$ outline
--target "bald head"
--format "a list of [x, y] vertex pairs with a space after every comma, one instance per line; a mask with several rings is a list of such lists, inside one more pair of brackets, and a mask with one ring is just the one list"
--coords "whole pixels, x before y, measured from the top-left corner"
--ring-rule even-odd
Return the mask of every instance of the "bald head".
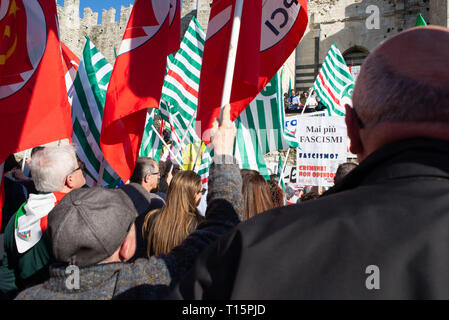
[[353, 106], [364, 124], [368, 127], [387, 121], [402, 122], [449, 122], [449, 29], [433, 26], [414, 28], [396, 35], [381, 45], [369, 55], [362, 67], [353, 93]]

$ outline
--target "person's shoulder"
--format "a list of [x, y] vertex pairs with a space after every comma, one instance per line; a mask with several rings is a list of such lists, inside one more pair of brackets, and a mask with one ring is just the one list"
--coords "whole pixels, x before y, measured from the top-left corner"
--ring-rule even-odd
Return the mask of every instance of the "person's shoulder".
[[20, 292], [15, 298], [15, 300], [44, 300], [50, 298], [49, 293], [51, 293], [44, 289], [44, 284], [46, 283], [42, 283], [26, 289]]

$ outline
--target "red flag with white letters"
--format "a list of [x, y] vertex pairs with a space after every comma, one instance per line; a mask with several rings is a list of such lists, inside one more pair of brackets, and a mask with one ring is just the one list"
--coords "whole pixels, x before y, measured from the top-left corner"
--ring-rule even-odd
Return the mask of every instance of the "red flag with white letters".
[[[241, 23], [230, 102], [231, 106], [231, 120], [235, 120], [239, 115], [272, 78], [281, 67], [297, 46], [303, 35], [308, 23], [306, 0], [253, 0], [244, 2], [241, 19]], [[205, 43], [200, 79], [198, 111], [197, 121], [201, 121], [201, 133], [204, 141], [209, 141], [208, 129], [210, 129], [214, 118], [219, 118], [226, 66], [236, 0], [213, 0]]]
[[56, 1], [36, 0], [1, 0], [0, 5], [0, 140], [0, 164], [11, 154], [43, 144], [67, 138], [71, 141], [72, 129], [70, 110], [68, 103], [57, 23]]
[[149, 107], [158, 108], [165, 72], [167, 56], [169, 52], [170, 2], [166, 0], [136, 0], [121, 44], [108, 87], [103, 118], [100, 142], [104, 157], [118, 175], [126, 182], [133, 172], [143, 134], [147, 111]]

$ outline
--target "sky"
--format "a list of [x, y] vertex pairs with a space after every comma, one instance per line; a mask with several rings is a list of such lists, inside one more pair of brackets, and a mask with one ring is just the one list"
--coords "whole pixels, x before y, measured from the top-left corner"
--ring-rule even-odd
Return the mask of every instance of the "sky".
[[[118, 21], [120, 17], [120, 10], [121, 6], [128, 6], [134, 3], [134, 0], [80, 0], [80, 17], [83, 18], [83, 11], [85, 7], [90, 7], [94, 12], [98, 12], [98, 24], [102, 23], [101, 22], [102, 9], [108, 9], [112, 7], [116, 9], [116, 21]], [[64, 0], [57, 0], [57, 5], [63, 6]]]

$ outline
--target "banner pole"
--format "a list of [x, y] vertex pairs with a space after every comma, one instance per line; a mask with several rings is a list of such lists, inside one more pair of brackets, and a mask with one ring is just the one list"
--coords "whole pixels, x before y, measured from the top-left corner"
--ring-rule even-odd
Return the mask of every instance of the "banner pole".
[[184, 170], [183, 166], [181, 165], [176, 157], [173, 153], [170, 148], [157, 131], [153, 124], [152, 129], [164, 145], [177, 163], [181, 168], [181, 170]]
[[192, 171], [195, 171], [195, 169], [198, 159], [200, 152], [201, 154], [201, 149], [203, 145], [203, 144], [202, 140], [201, 143], [199, 147], [199, 149], [197, 153], [195, 161], [193, 167]]
[[301, 115], [299, 116], [302, 116], [305, 110], [307, 105], [308, 105], [308, 103], [311, 98], [311, 94], [313, 90], [311, 89], [313, 88], [312, 86], [309, 90], [308, 98], [307, 98], [305, 103], [304, 104], [303, 110], [301, 111]]
[[238, 45], [243, 4], [244, 0], [236, 0], [232, 28], [231, 35], [228, 52], [228, 57], [226, 67], [225, 78], [222, 97], [221, 104], [220, 117], [220, 121], [222, 118], [222, 113], [225, 105], [230, 103], [232, 84], [235, 66], [236, 56]]
[[284, 163], [284, 167], [283, 165], [281, 176], [279, 180], [278, 185], [280, 186], [282, 181], [284, 181], [285, 184], [284, 177], [284, 175], [287, 164], [288, 158], [291, 148], [289, 148], [287, 152], [286, 157]]
[[99, 170], [99, 174], [96, 184], [96, 186], [101, 186], [102, 184], [103, 177], [105, 165], [105, 161], [104, 156], [103, 156], [100, 166]]

